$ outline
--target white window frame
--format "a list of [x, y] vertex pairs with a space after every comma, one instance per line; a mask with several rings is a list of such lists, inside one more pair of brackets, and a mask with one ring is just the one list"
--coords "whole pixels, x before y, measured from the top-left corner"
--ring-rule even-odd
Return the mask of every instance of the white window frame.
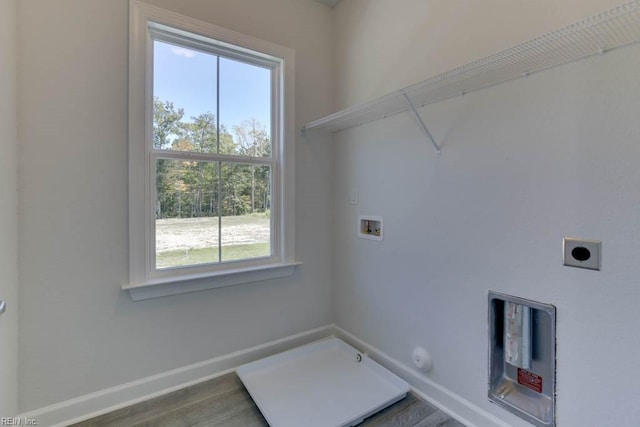
[[[299, 263], [295, 261], [295, 231], [294, 178], [295, 174], [294, 65], [294, 50], [137, 1], [130, 0], [129, 65], [129, 282], [121, 287], [130, 292], [132, 299], [139, 300], [289, 276]], [[190, 40], [187, 44], [200, 49], [209, 47], [214, 54], [224, 52], [226, 57], [246, 58], [258, 63], [272, 64], [272, 142], [271, 177], [272, 181], [271, 240], [272, 253], [270, 257], [168, 269], [156, 269], [155, 262], [155, 165], [155, 159], [171, 157], [171, 152], [161, 153], [153, 149], [153, 36], [160, 32]], [[198, 153], [193, 153], [193, 160], [201, 160]], [[237, 158], [242, 163], [251, 163], [244, 158]]]

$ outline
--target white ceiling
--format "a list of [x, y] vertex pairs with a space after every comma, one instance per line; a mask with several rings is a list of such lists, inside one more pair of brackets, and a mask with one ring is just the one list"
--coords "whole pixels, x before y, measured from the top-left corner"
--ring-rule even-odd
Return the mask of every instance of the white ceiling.
[[339, 0], [314, 0], [325, 5], [329, 7], [333, 7], [338, 3], [341, 1]]

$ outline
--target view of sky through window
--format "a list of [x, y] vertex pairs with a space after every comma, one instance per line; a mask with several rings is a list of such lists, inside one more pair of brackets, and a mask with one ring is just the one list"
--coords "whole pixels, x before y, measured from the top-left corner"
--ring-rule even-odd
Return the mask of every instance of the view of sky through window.
[[[192, 117], [208, 112], [216, 115], [216, 89], [217, 59], [215, 55], [158, 41], [154, 41], [154, 96], [163, 101], [173, 102], [175, 107], [184, 109], [184, 121], [192, 121]], [[270, 105], [271, 99], [270, 70], [260, 67], [221, 57], [220, 64], [220, 123], [230, 130], [244, 121], [253, 118], [257, 119], [270, 134]]]

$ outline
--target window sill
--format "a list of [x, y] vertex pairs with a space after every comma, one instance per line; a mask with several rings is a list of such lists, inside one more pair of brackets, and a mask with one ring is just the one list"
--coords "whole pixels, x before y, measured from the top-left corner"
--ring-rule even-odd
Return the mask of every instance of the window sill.
[[235, 285], [291, 276], [294, 270], [302, 262], [293, 262], [219, 272], [150, 280], [143, 283], [132, 285], [123, 285], [121, 289], [129, 291], [132, 300], [134, 301], [150, 299], [217, 288]]

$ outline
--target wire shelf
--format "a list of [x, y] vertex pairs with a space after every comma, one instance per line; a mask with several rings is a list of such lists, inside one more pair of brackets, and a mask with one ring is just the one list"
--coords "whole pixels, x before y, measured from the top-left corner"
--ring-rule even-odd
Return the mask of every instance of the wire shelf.
[[412, 106], [421, 107], [488, 87], [577, 60], [602, 53], [640, 41], [640, 0], [635, 0], [576, 23], [491, 55], [466, 64], [397, 91], [392, 92], [369, 102], [350, 107], [304, 125], [301, 132], [313, 131], [336, 132], [411, 110]]

